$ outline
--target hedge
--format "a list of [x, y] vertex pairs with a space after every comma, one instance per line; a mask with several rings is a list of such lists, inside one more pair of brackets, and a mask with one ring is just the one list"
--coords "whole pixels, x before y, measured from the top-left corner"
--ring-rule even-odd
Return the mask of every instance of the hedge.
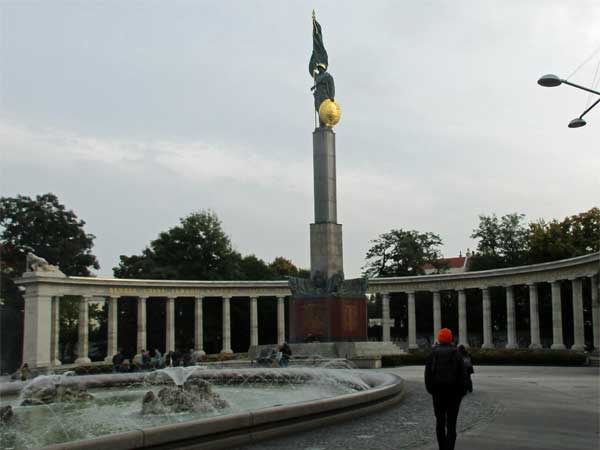
[[[470, 353], [474, 365], [537, 365], [560, 366], [579, 366], [586, 365], [588, 361], [587, 355], [582, 352], [550, 350], [538, 350], [520, 349], [516, 350], [502, 349], [472, 349]], [[390, 367], [408, 365], [424, 365], [426, 359], [430, 352], [429, 350], [425, 351], [420, 350], [400, 355], [388, 356], [382, 356], [382, 367]]]

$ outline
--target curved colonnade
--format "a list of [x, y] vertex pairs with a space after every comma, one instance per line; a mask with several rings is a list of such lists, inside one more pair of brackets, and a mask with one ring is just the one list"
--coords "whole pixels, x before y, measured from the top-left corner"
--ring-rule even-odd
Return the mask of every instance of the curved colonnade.
[[[136, 297], [137, 311], [137, 352], [147, 347], [146, 318], [146, 303], [148, 298], [162, 298], [166, 303], [165, 326], [165, 350], [175, 350], [174, 302], [176, 298], [184, 297], [194, 302], [194, 349], [198, 355], [203, 355], [203, 299], [207, 297], [220, 297], [222, 304], [222, 353], [232, 353], [231, 344], [230, 300], [235, 297], [250, 300], [250, 346], [258, 345], [258, 301], [265, 297], [277, 297], [277, 342], [283, 342], [285, 338], [285, 299], [291, 294], [286, 281], [190, 281], [142, 280], [84, 277], [69, 277], [49, 272], [27, 272], [16, 282], [25, 288], [25, 326], [23, 346], [23, 362], [33, 367], [60, 365], [58, 347], [60, 298], [64, 296], [79, 296], [79, 332], [77, 365], [90, 363], [88, 355], [88, 304], [96, 299], [105, 299], [108, 303], [107, 361], [117, 350], [117, 302], [120, 297]], [[375, 278], [369, 280], [369, 294], [380, 294], [382, 301], [382, 340], [390, 341], [390, 299], [392, 293], [406, 293], [408, 306], [408, 349], [418, 348], [416, 329], [416, 292], [431, 292], [433, 302], [433, 316], [432, 331], [440, 329], [442, 322], [440, 299], [442, 292], [454, 291], [458, 292], [458, 342], [468, 346], [468, 332], [466, 290], [480, 290], [483, 310], [483, 348], [493, 348], [490, 291], [491, 287], [503, 287], [505, 291], [507, 318], [507, 348], [517, 348], [514, 287], [527, 285], [529, 293], [531, 348], [541, 348], [538, 303], [538, 285], [550, 282], [552, 295], [552, 349], [564, 349], [561, 303], [561, 283], [572, 283], [573, 323], [573, 350], [584, 350], [583, 283], [589, 283], [591, 294], [594, 348], [600, 348], [600, 302], [598, 294], [598, 277], [600, 270], [600, 253], [535, 265], [475, 272], [392, 278]]]

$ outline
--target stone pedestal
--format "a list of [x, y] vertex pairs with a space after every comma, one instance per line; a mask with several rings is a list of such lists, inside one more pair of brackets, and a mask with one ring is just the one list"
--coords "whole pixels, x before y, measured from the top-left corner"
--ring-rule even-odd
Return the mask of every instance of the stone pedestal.
[[292, 297], [290, 301], [290, 323], [290, 343], [300, 343], [315, 340], [322, 342], [347, 341], [364, 341], [367, 337], [367, 298], [338, 298], [330, 296], [316, 299], [296, 298]]
[[341, 224], [327, 223], [316, 223], [310, 225], [311, 272], [311, 277], [313, 280], [319, 278], [326, 280], [337, 274], [343, 274], [342, 226]]

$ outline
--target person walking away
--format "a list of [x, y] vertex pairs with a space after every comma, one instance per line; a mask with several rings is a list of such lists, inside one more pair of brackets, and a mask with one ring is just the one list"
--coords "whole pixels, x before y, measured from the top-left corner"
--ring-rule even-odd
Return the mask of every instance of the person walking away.
[[459, 354], [463, 358], [463, 362], [465, 367], [466, 374], [467, 388], [468, 392], [473, 393], [473, 386], [471, 376], [474, 372], [472, 360], [470, 355], [464, 345], [459, 345], [457, 349]]
[[438, 334], [439, 345], [433, 349], [426, 361], [425, 370], [425, 383], [427, 391], [432, 395], [436, 424], [436, 432], [439, 450], [454, 450], [456, 438], [456, 424], [461, 401], [467, 390], [466, 373], [463, 359], [452, 344], [453, 336], [450, 329], [444, 328]]

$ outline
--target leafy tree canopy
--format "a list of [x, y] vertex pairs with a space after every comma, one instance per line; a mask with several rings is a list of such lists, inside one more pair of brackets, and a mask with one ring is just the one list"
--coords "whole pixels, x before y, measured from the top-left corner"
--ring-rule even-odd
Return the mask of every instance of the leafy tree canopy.
[[202, 211], [191, 214], [180, 220], [180, 224], [160, 234], [140, 255], [120, 256], [120, 262], [118, 267], [113, 268], [114, 276], [121, 278], [137, 278], [205, 280], [271, 280], [284, 279], [288, 276], [298, 274], [299, 270], [292, 262], [282, 257], [277, 258], [269, 264], [254, 255], [243, 256], [233, 249], [230, 239], [224, 232], [220, 221], [213, 211]]
[[230, 240], [223, 230], [220, 221], [215, 213], [211, 211], [201, 211], [180, 219], [180, 224], [160, 234], [141, 254], [129, 257], [122, 255], [118, 267], [113, 268], [115, 276], [121, 278], [187, 279], [222, 280], [239, 278], [241, 257], [232, 247]]
[[25, 270], [25, 254], [30, 251], [46, 259], [50, 264], [57, 265], [66, 275], [77, 276], [90, 276], [90, 268], [99, 269], [98, 259], [91, 253], [95, 236], [84, 231], [85, 222], [78, 219], [74, 212], [65, 208], [54, 194], [49, 194], [39, 195], [34, 199], [26, 196], [8, 197], [0, 197], [0, 219], [3, 273], [18, 276]]
[[421, 233], [414, 230], [408, 231], [400, 229], [394, 229], [389, 232], [381, 235], [376, 239], [372, 241], [373, 245], [366, 254], [366, 264], [363, 268], [364, 275], [370, 277], [387, 277], [396, 276], [419, 275], [424, 273], [423, 265], [430, 263], [436, 267], [441, 266], [441, 253], [438, 247], [442, 245], [441, 237], [431, 232]]
[[574, 257], [600, 251], [600, 208], [594, 207], [588, 211], [575, 215], [567, 217], [560, 222], [556, 220], [546, 222], [542, 220], [530, 224], [529, 243], [529, 263], [538, 263]]
[[516, 266], [525, 264], [527, 260], [528, 242], [529, 231], [524, 222], [524, 214], [511, 213], [498, 218], [495, 214], [490, 216], [479, 215], [480, 222], [478, 227], [474, 230], [470, 237], [479, 240], [476, 252], [470, 260], [470, 270], [483, 270], [495, 268]]

